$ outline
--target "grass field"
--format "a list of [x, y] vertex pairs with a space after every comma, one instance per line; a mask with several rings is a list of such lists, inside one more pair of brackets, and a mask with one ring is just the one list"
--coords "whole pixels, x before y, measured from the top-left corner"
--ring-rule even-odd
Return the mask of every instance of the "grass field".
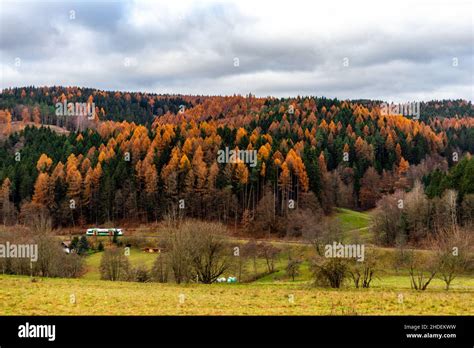
[[[384, 289], [384, 283], [371, 289], [359, 290], [351, 288], [336, 290], [314, 288], [303, 282], [286, 282], [239, 284], [185, 285], [146, 283], [113, 282], [82, 279], [59, 279], [43, 278], [34, 283], [26, 276], [0, 276], [0, 315], [7, 315], [370, 315], [442, 315], [474, 315], [474, 281], [470, 279], [459, 279], [457, 283], [463, 286], [446, 292], [441, 289], [441, 283], [423, 292], [416, 292], [409, 289], [409, 283], [403, 280], [391, 277], [386, 281], [396, 284], [398, 288]], [[76, 303], [71, 303], [71, 294], [75, 297]]]
[[[102, 254], [103, 253], [99, 252], [87, 257], [86, 262], [86, 272], [83, 278], [87, 279], [96, 280], [100, 280], [100, 272], [99, 270]], [[136, 266], [140, 264], [147, 266], [147, 268], [151, 268], [155, 259], [156, 259], [157, 255], [155, 254], [146, 253], [138, 249], [132, 248], [130, 252], [129, 260], [132, 265]]]
[[[86, 272], [80, 279], [38, 278], [34, 281], [26, 276], [0, 275], [0, 315], [474, 315], [474, 277], [460, 276], [453, 281], [449, 291], [444, 291], [444, 282], [435, 278], [425, 292], [411, 290], [409, 277], [406, 270], [395, 270], [392, 265], [394, 249], [382, 248], [379, 270], [369, 289], [355, 289], [349, 278], [342, 289], [317, 288], [312, 285], [312, 277], [308, 261], [303, 261], [299, 274], [293, 282], [284, 271], [289, 255], [308, 260], [312, 251], [312, 246], [304, 243], [289, 243], [282, 240], [271, 242], [281, 250], [280, 256], [275, 265], [277, 272], [265, 274], [266, 266], [265, 259], [257, 258], [255, 273], [253, 260], [248, 259], [244, 267], [249, 274], [263, 275], [250, 283], [222, 284], [207, 285], [194, 283], [185, 285], [150, 283], [100, 281], [100, 261], [103, 253], [99, 252], [86, 257]], [[369, 232], [370, 214], [339, 208], [333, 217], [340, 225], [345, 240], [370, 242], [372, 237]], [[146, 253], [136, 248], [131, 248], [129, 259], [132, 266], [143, 264], [150, 270], [157, 255]], [[242, 239], [233, 239], [237, 246], [247, 241]], [[236, 276], [234, 269], [225, 274]]]
[[340, 208], [336, 208], [336, 211], [334, 215], [334, 219], [339, 223], [341, 230], [343, 234], [343, 238], [345, 242], [372, 242], [372, 235], [369, 229], [370, 227], [370, 214], [366, 212], [359, 212], [348, 209]]

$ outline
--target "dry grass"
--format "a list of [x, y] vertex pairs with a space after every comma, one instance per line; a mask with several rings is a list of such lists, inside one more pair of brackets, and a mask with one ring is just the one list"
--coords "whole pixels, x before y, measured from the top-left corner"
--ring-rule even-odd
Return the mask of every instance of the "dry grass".
[[[312, 288], [305, 283], [295, 282], [241, 284], [185, 285], [145, 283], [112, 282], [82, 279], [40, 279], [34, 283], [27, 277], [2, 275], [0, 279], [0, 315], [354, 315], [474, 315], [474, 293], [471, 279], [468, 280], [468, 287], [447, 292], [437, 288], [423, 292], [416, 292], [409, 289], [387, 289], [382, 287], [366, 290], [347, 289], [335, 290]], [[71, 294], [77, 299], [75, 305], [70, 302]], [[184, 295], [184, 303], [180, 303], [180, 295]], [[400, 294], [403, 294], [403, 303], [399, 303]], [[294, 302], [289, 301], [293, 295]]]

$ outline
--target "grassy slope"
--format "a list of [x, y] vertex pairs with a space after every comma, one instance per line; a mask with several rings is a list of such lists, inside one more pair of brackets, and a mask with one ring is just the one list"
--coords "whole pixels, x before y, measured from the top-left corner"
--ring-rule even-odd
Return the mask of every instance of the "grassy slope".
[[343, 208], [337, 208], [333, 218], [339, 222], [342, 233], [343, 231], [344, 241], [347, 242], [363, 242], [367, 243], [372, 241], [372, 235], [369, 230], [371, 217], [369, 213], [365, 212], [359, 212]]
[[[100, 280], [100, 273], [99, 268], [102, 255], [102, 252], [99, 252], [87, 257], [86, 262], [86, 273], [82, 278], [93, 280]], [[138, 249], [132, 248], [130, 252], [129, 260], [132, 265], [135, 266], [142, 264], [146, 265], [149, 270], [152, 267], [153, 263], [157, 256], [156, 254], [146, 253]]]

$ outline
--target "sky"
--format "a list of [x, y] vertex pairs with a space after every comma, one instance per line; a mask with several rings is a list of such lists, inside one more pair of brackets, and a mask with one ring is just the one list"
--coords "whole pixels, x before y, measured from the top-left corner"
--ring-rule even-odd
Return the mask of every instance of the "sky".
[[20, 1], [0, 0], [0, 88], [28, 86], [49, 86], [56, 85], [90, 87], [107, 90], [136, 91], [177, 94], [213, 95], [252, 94], [259, 96], [287, 97], [312, 95], [343, 99], [363, 98], [399, 102], [455, 98], [473, 100], [474, 90], [474, 1], [451, 0], [417, 1], [314, 1], [293, 0], [281, 1], [250, 0], [204, 1], [181, 0], [151, 1]]

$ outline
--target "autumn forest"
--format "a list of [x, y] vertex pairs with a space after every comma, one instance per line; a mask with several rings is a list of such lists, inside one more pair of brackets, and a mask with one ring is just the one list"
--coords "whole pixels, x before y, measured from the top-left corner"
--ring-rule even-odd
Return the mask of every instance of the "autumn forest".
[[[0, 100], [0, 184], [0, 221], [5, 224], [38, 222], [49, 219], [53, 227], [82, 226], [124, 221], [144, 223], [175, 217], [195, 218], [221, 222], [252, 235], [301, 236], [313, 219], [331, 214], [335, 206], [359, 210], [372, 209], [383, 203], [383, 198], [412, 193], [412, 187], [421, 186], [427, 200], [441, 199], [446, 190], [456, 190], [456, 213], [458, 222], [471, 221], [474, 207], [474, 162], [470, 154], [474, 152], [474, 124], [472, 103], [461, 100], [422, 102], [420, 119], [382, 113], [377, 101], [355, 101], [308, 97], [288, 99], [258, 98], [250, 94], [246, 96], [194, 96], [115, 92], [73, 87], [26, 87], [3, 90]], [[55, 114], [55, 103], [85, 102], [95, 107], [93, 118]], [[256, 151], [258, 164], [252, 166], [240, 160], [219, 164], [217, 152], [226, 149]], [[419, 238], [419, 228], [405, 216], [403, 230], [409, 238]], [[432, 215], [422, 221], [427, 232], [439, 223]], [[388, 243], [394, 242], [388, 233], [380, 237]]]

